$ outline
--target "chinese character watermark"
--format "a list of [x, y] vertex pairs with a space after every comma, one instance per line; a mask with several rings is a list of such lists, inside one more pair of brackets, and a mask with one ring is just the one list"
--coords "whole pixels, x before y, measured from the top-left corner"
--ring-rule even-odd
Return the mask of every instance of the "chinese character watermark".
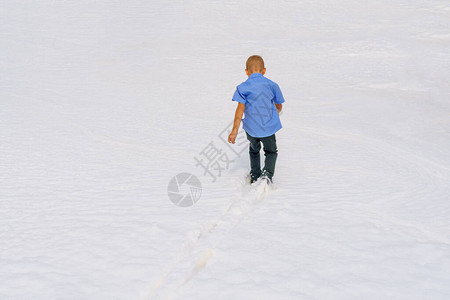
[[228, 169], [230, 162], [235, 162], [230, 160], [226, 152], [214, 146], [213, 141], [211, 141], [199, 154], [201, 158], [195, 157], [193, 158], [197, 161], [196, 167], [200, 165], [204, 171], [203, 176], [207, 174], [212, 177], [213, 181], [216, 181], [216, 173], [220, 177], [222, 173], [222, 170]]

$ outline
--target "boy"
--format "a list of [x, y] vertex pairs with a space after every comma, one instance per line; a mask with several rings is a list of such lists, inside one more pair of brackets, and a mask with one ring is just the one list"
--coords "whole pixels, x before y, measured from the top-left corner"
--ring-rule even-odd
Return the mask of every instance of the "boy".
[[[278, 130], [282, 128], [279, 117], [284, 99], [279, 86], [274, 82], [264, 77], [266, 70], [262, 57], [257, 55], [253, 55], [248, 58], [245, 71], [248, 77], [246, 81], [238, 85], [234, 94], [232, 100], [238, 102], [234, 120], [233, 128], [228, 138], [228, 142], [234, 144], [237, 135], [241, 120], [243, 121], [243, 128], [246, 132], [247, 138], [250, 142], [249, 152], [251, 169], [250, 174], [250, 183], [255, 182], [260, 176], [272, 182], [277, 156], [277, 150], [275, 134]], [[261, 142], [262, 142], [265, 155], [265, 165], [262, 171], [260, 165], [260, 156]], [[245, 119], [241, 118], [245, 112]]]

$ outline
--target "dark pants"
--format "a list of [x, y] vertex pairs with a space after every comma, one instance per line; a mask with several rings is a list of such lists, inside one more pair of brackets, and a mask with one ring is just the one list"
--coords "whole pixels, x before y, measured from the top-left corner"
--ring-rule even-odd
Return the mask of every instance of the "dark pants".
[[265, 158], [265, 165], [263, 171], [263, 173], [271, 179], [274, 174], [275, 165], [278, 154], [277, 153], [277, 148], [275, 134], [271, 135], [271, 136], [259, 138], [250, 136], [247, 132], [247, 138], [250, 142], [249, 150], [251, 169], [250, 173], [252, 178], [255, 179], [261, 176], [260, 157], [261, 143], [262, 141]]

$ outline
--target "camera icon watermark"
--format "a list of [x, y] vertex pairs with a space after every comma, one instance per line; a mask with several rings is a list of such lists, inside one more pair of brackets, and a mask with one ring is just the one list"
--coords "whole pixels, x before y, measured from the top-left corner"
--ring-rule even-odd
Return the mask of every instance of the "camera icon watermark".
[[180, 173], [172, 178], [169, 183], [167, 188], [168, 192], [169, 199], [176, 205], [182, 207], [187, 207], [191, 206], [196, 203], [199, 199], [202, 192], [202, 188], [201, 183], [197, 177], [189, 173]]

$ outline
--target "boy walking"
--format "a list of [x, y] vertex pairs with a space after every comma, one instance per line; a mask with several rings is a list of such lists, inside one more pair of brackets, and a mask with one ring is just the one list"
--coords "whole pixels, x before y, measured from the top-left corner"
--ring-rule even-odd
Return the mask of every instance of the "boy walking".
[[[250, 174], [250, 182], [252, 183], [261, 177], [267, 178], [271, 183], [274, 173], [275, 165], [278, 153], [276, 142], [275, 133], [282, 128], [279, 116], [282, 108], [282, 103], [285, 101], [278, 85], [264, 76], [266, 70], [262, 57], [257, 55], [253, 55], [248, 58], [245, 71], [248, 77], [246, 81], [238, 85], [234, 94], [232, 100], [238, 102], [234, 120], [233, 128], [228, 138], [228, 142], [234, 144], [237, 135], [241, 120], [243, 121], [243, 128], [246, 132], [247, 138], [250, 142], [249, 152], [251, 169]], [[261, 171], [260, 160], [261, 143], [262, 141], [265, 158], [265, 165]], [[241, 119], [244, 113], [246, 118]]]

